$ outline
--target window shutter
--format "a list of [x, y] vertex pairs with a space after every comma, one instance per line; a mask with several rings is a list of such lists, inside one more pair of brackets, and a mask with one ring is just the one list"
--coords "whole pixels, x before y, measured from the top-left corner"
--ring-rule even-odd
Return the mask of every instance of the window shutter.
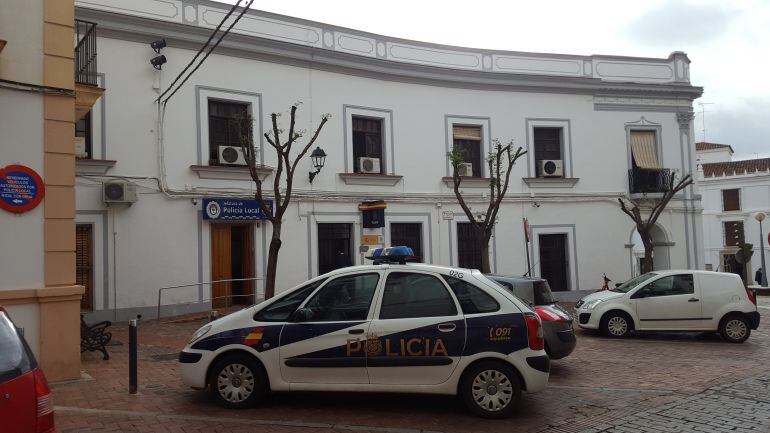
[[725, 246], [738, 246], [738, 234], [743, 231], [743, 222], [739, 221], [728, 221], [723, 223], [724, 230]]
[[630, 131], [630, 141], [633, 157], [636, 164], [639, 168], [646, 169], [656, 169], [660, 168], [658, 160], [655, 131]]
[[723, 207], [723, 211], [737, 211], [741, 209], [740, 204], [740, 189], [729, 189], [725, 190], [722, 190]]
[[92, 227], [89, 225], [76, 225], [76, 284], [81, 285], [85, 287], [85, 291], [81, 300], [81, 308], [85, 310], [89, 310], [93, 308], [92, 302], [93, 298], [92, 275], [92, 264], [93, 260], [92, 253]]
[[453, 126], [453, 138], [457, 140], [457, 139], [466, 140], [474, 140], [481, 141], [481, 127], [461, 126]]

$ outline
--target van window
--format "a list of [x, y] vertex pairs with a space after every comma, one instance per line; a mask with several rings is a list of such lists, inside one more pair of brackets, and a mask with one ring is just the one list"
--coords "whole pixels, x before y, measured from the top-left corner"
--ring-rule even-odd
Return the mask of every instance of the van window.
[[4, 311], [0, 311], [0, 383], [13, 379], [25, 373], [34, 368], [34, 358], [28, 355], [28, 350], [22, 338], [18, 333], [14, 325]]
[[679, 275], [666, 276], [650, 283], [634, 295], [634, 298], [643, 297], [648, 297], [669, 296], [690, 294], [694, 293], [693, 274], [681, 274]]
[[463, 280], [446, 275], [442, 275], [460, 302], [461, 308], [464, 314], [472, 314], [492, 312], [499, 310], [500, 307], [496, 300], [479, 288]]

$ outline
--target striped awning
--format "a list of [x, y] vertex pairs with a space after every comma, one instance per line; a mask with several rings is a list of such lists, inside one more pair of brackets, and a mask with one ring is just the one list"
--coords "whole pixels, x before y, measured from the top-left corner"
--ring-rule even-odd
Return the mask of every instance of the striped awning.
[[453, 126], [453, 139], [472, 140], [481, 140], [481, 127], [463, 126]]
[[639, 168], [648, 169], [656, 169], [660, 168], [658, 160], [656, 141], [655, 131], [631, 131], [630, 136], [630, 141], [633, 157], [636, 164]]

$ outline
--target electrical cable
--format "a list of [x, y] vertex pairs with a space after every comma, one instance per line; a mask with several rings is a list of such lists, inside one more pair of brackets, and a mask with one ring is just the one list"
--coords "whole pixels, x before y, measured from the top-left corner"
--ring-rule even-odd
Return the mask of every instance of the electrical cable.
[[20, 82], [6, 79], [0, 79], [0, 88], [11, 90], [30, 92], [70, 96], [75, 94], [74, 90], [29, 83]]
[[182, 76], [189, 69], [202, 53], [207, 48], [222, 26], [232, 14], [243, 0], [237, 0], [237, 1], [210, 35], [208, 39], [203, 46], [201, 46], [195, 55], [185, 67], [176, 77], [168, 87], [155, 101], [158, 102], [169, 92]]

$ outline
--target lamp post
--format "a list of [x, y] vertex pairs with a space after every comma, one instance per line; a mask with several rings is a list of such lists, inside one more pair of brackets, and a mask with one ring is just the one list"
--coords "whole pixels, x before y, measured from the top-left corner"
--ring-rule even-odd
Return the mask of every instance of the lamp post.
[[309, 181], [311, 185], [316, 175], [320, 172], [323, 167], [325, 163], [325, 159], [327, 155], [320, 147], [316, 147], [313, 151], [310, 156], [315, 171], [309, 171]]
[[759, 222], [760, 236], [759, 251], [761, 258], [762, 271], [761, 286], [764, 287], [768, 287], [767, 272], [765, 261], [764, 246], [764, 241], [765, 243], [763, 232], [762, 223], [766, 216], [763, 212], [759, 212], [755, 215], [755, 219]]

